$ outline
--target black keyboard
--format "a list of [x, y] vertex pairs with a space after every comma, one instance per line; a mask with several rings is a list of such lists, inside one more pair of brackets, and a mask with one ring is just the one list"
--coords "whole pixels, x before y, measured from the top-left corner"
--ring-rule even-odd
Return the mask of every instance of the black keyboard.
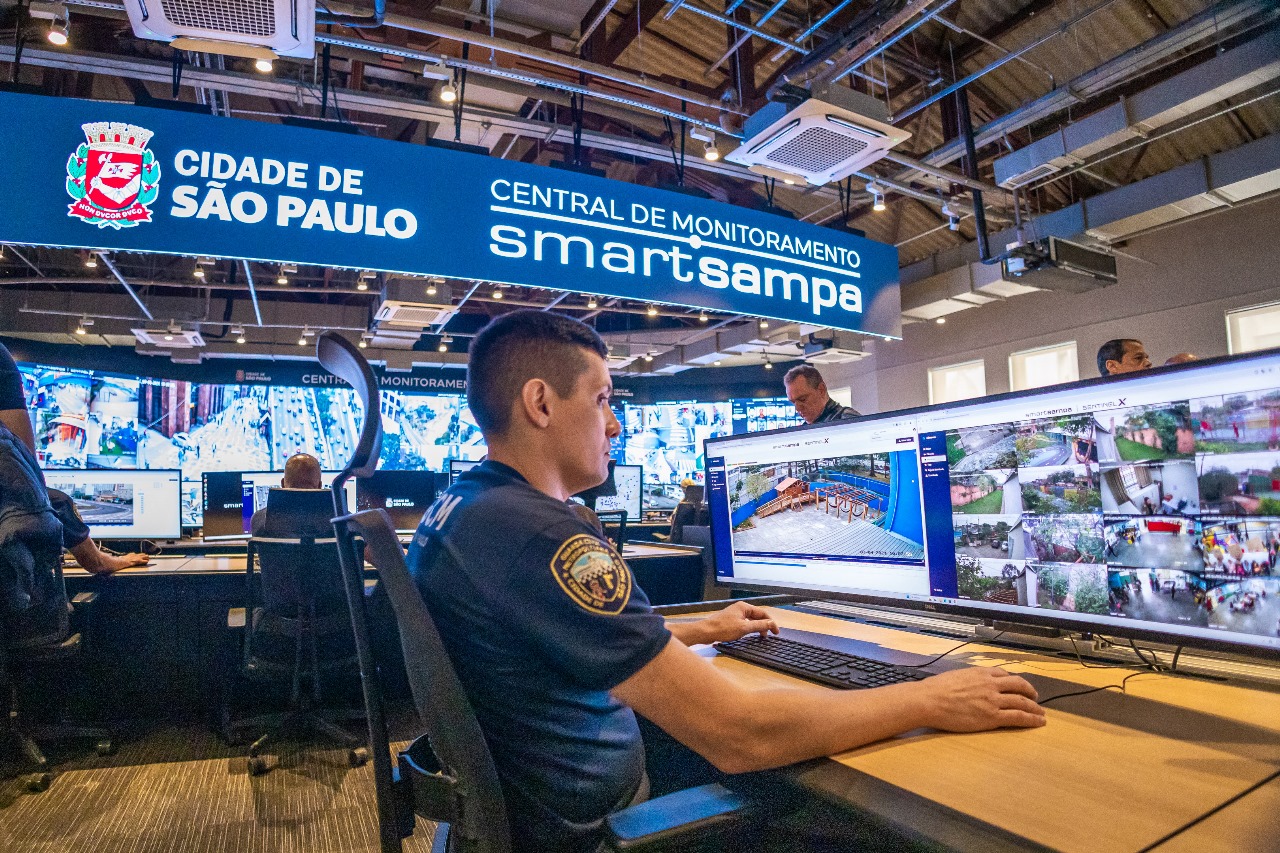
[[735, 641], [717, 643], [716, 648], [720, 653], [785, 673], [841, 689], [870, 688], [922, 680], [931, 674], [916, 669], [888, 664], [862, 657], [833, 651], [803, 642], [776, 636], [751, 635]]

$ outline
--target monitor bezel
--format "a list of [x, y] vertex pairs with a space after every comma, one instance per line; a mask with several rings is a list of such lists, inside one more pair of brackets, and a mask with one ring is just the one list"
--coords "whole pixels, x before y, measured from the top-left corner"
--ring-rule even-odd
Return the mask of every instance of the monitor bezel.
[[628, 510], [628, 519], [629, 523], [633, 519], [638, 522], [643, 516], [644, 512], [644, 485], [643, 475], [644, 469], [643, 465], [615, 462], [614, 467], [614, 476], [616, 484], [616, 471], [620, 468], [636, 469], [639, 473], [640, 482], [639, 487], [640, 513], [632, 516]]
[[[227, 542], [246, 541], [252, 537], [252, 532], [247, 532], [240, 534], [222, 534], [211, 536], [205, 535], [203, 524], [205, 512], [204, 502], [208, 492], [206, 478], [209, 474], [218, 475], [240, 475], [242, 484], [244, 474], [279, 474], [283, 481], [284, 471], [282, 470], [250, 471], [201, 471], [202, 503], [202, 523], [200, 540], [206, 542]], [[342, 473], [341, 469], [321, 470], [322, 481], [326, 474], [335, 477]], [[348, 485], [355, 487], [356, 480], [348, 480]], [[273, 488], [284, 487], [282, 485]]]
[[177, 496], [177, 532], [173, 535], [139, 535], [119, 536], [103, 535], [86, 522], [86, 526], [91, 530], [91, 536], [94, 540], [111, 542], [120, 541], [176, 541], [182, 539], [182, 469], [168, 468], [41, 468], [42, 476], [49, 473], [60, 474], [64, 472], [100, 472], [123, 473], [132, 475], [155, 474], [176, 474], [178, 483]]
[[[442, 475], [440, 473], [429, 469], [393, 469], [383, 470], [379, 469], [375, 471], [371, 477], [353, 478], [356, 490], [356, 507], [359, 508], [361, 486], [374, 476], [381, 475], [416, 475], [429, 477], [432, 482], [432, 498], [420, 515], [425, 514], [426, 510], [440, 493], [438, 478]], [[409, 535], [416, 532], [418, 525], [416, 522], [414, 527], [409, 529], [396, 528], [396, 533], [402, 535]], [[388, 512], [389, 518], [392, 514]]]
[[[1060, 629], [1084, 635], [1098, 634], [1244, 655], [1280, 661], [1280, 648], [1259, 645], [1236, 639], [1217, 639], [1200, 635], [1185, 635], [1152, 628], [1126, 625], [1016, 611], [998, 611], [970, 605], [853, 593], [756, 583], [717, 576], [714, 581], [717, 587], [813, 598], [827, 598], [917, 611], [975, 618], [988, 625], [997, 622]], [[990, 404], [1042, 394], [1049, 394], [1123, 383], [1153, 375], [1167, 376], [1217, 365], [1280, 357], [1280, 347], [1242, 354], [1221, 356], [1173, 365], [1154, 367], [1140, 373], [1091, 378], [1024, 391], [1007, 392], [950, 403], [921, 406], [843, 420], [835, 423], [847, 425]], [[704, 440], [704, 458], [713, 458], [713, 444], [771, 435], [794, 434], [832, 428], [833, 423], [829, 422], [713, 438]], [[712, 531], [711, 542], [713, 565], [719, 566], [715, 549], [715, 516], [711, 513]], [[1263, 640], [1266, 635], [1238, 634], [1242, 637], [1256, 636]]]

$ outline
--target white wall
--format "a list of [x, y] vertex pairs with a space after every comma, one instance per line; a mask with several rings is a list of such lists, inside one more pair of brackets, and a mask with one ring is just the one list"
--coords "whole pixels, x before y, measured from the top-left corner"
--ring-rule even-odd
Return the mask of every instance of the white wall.
[[1227, 353], [1225, 311], [1280, 300], [1280, 199], [1271, 199], [1185, 223], [1133, 240], [1118, 250], [1118, 285], [1082, 294], [1035, 292], [949, 315], [946, 324], [918, 323], [905, 327], [903, 341], [875, 342], [873, 355], [853, 364], [821, 368], [829, 387], [850, 387], [853, 407], [865, 413], [928, 405], [927, 369], [979, 358], [985, 359], [987, 393], [995, 394], [1009, 391], [1008, 355], [1013, 351], [1077, 340], [1081, 379], [1096, 376], [1096, 349], [1110, 338], [1132, 337], [1142, 340], [1156, 365], [1175, 353], [1190, 351], [1204, 357]]

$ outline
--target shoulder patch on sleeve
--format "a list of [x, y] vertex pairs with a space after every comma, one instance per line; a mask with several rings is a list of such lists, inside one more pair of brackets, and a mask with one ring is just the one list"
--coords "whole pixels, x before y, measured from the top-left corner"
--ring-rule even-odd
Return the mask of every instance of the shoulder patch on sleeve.
[[575, 604], [590, 612], [602, 615], [618, 615], [629, 602], [632, 584], [630, 571], [613, 549], [591, 536], [584, 534], [577, 534], [565, 541], [550, 560], [550, 568], [558, 584]]

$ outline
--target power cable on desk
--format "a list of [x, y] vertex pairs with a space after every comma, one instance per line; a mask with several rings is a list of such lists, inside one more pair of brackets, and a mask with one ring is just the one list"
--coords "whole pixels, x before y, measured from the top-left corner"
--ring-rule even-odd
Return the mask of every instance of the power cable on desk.
[[1145, 847], [1141, 848], [1137, 853], [1148, 853], [1241, 799], [1256, 790], [1280, 778], [1280, 769], [1231, 797], [1222, 803], [1193, 819]]
[[988, 642], [994, 640], [1003, 635], [1007, 631], [1001, 631], [994, 636], [989, 638], [975, 638], [964, 642], [957, 645], [945, 652], [925, 662], [916, 664], [895, 664], [904, 668], [921, 668], [932, 664], [956, 651], [966, 646], [979, 642]]
[[1125, 677], [1120, 683], [1116, 684], [1059, 694], [1054, 696], [1039, 700], [1038, 704], [1042, 706], [1059, 699], [1085, 695], [1113, 689], [1118, 689], [1125, 693], [1128, 680], [1142, 675], [1159, 674], [1152, 670], [1140, 670]]

